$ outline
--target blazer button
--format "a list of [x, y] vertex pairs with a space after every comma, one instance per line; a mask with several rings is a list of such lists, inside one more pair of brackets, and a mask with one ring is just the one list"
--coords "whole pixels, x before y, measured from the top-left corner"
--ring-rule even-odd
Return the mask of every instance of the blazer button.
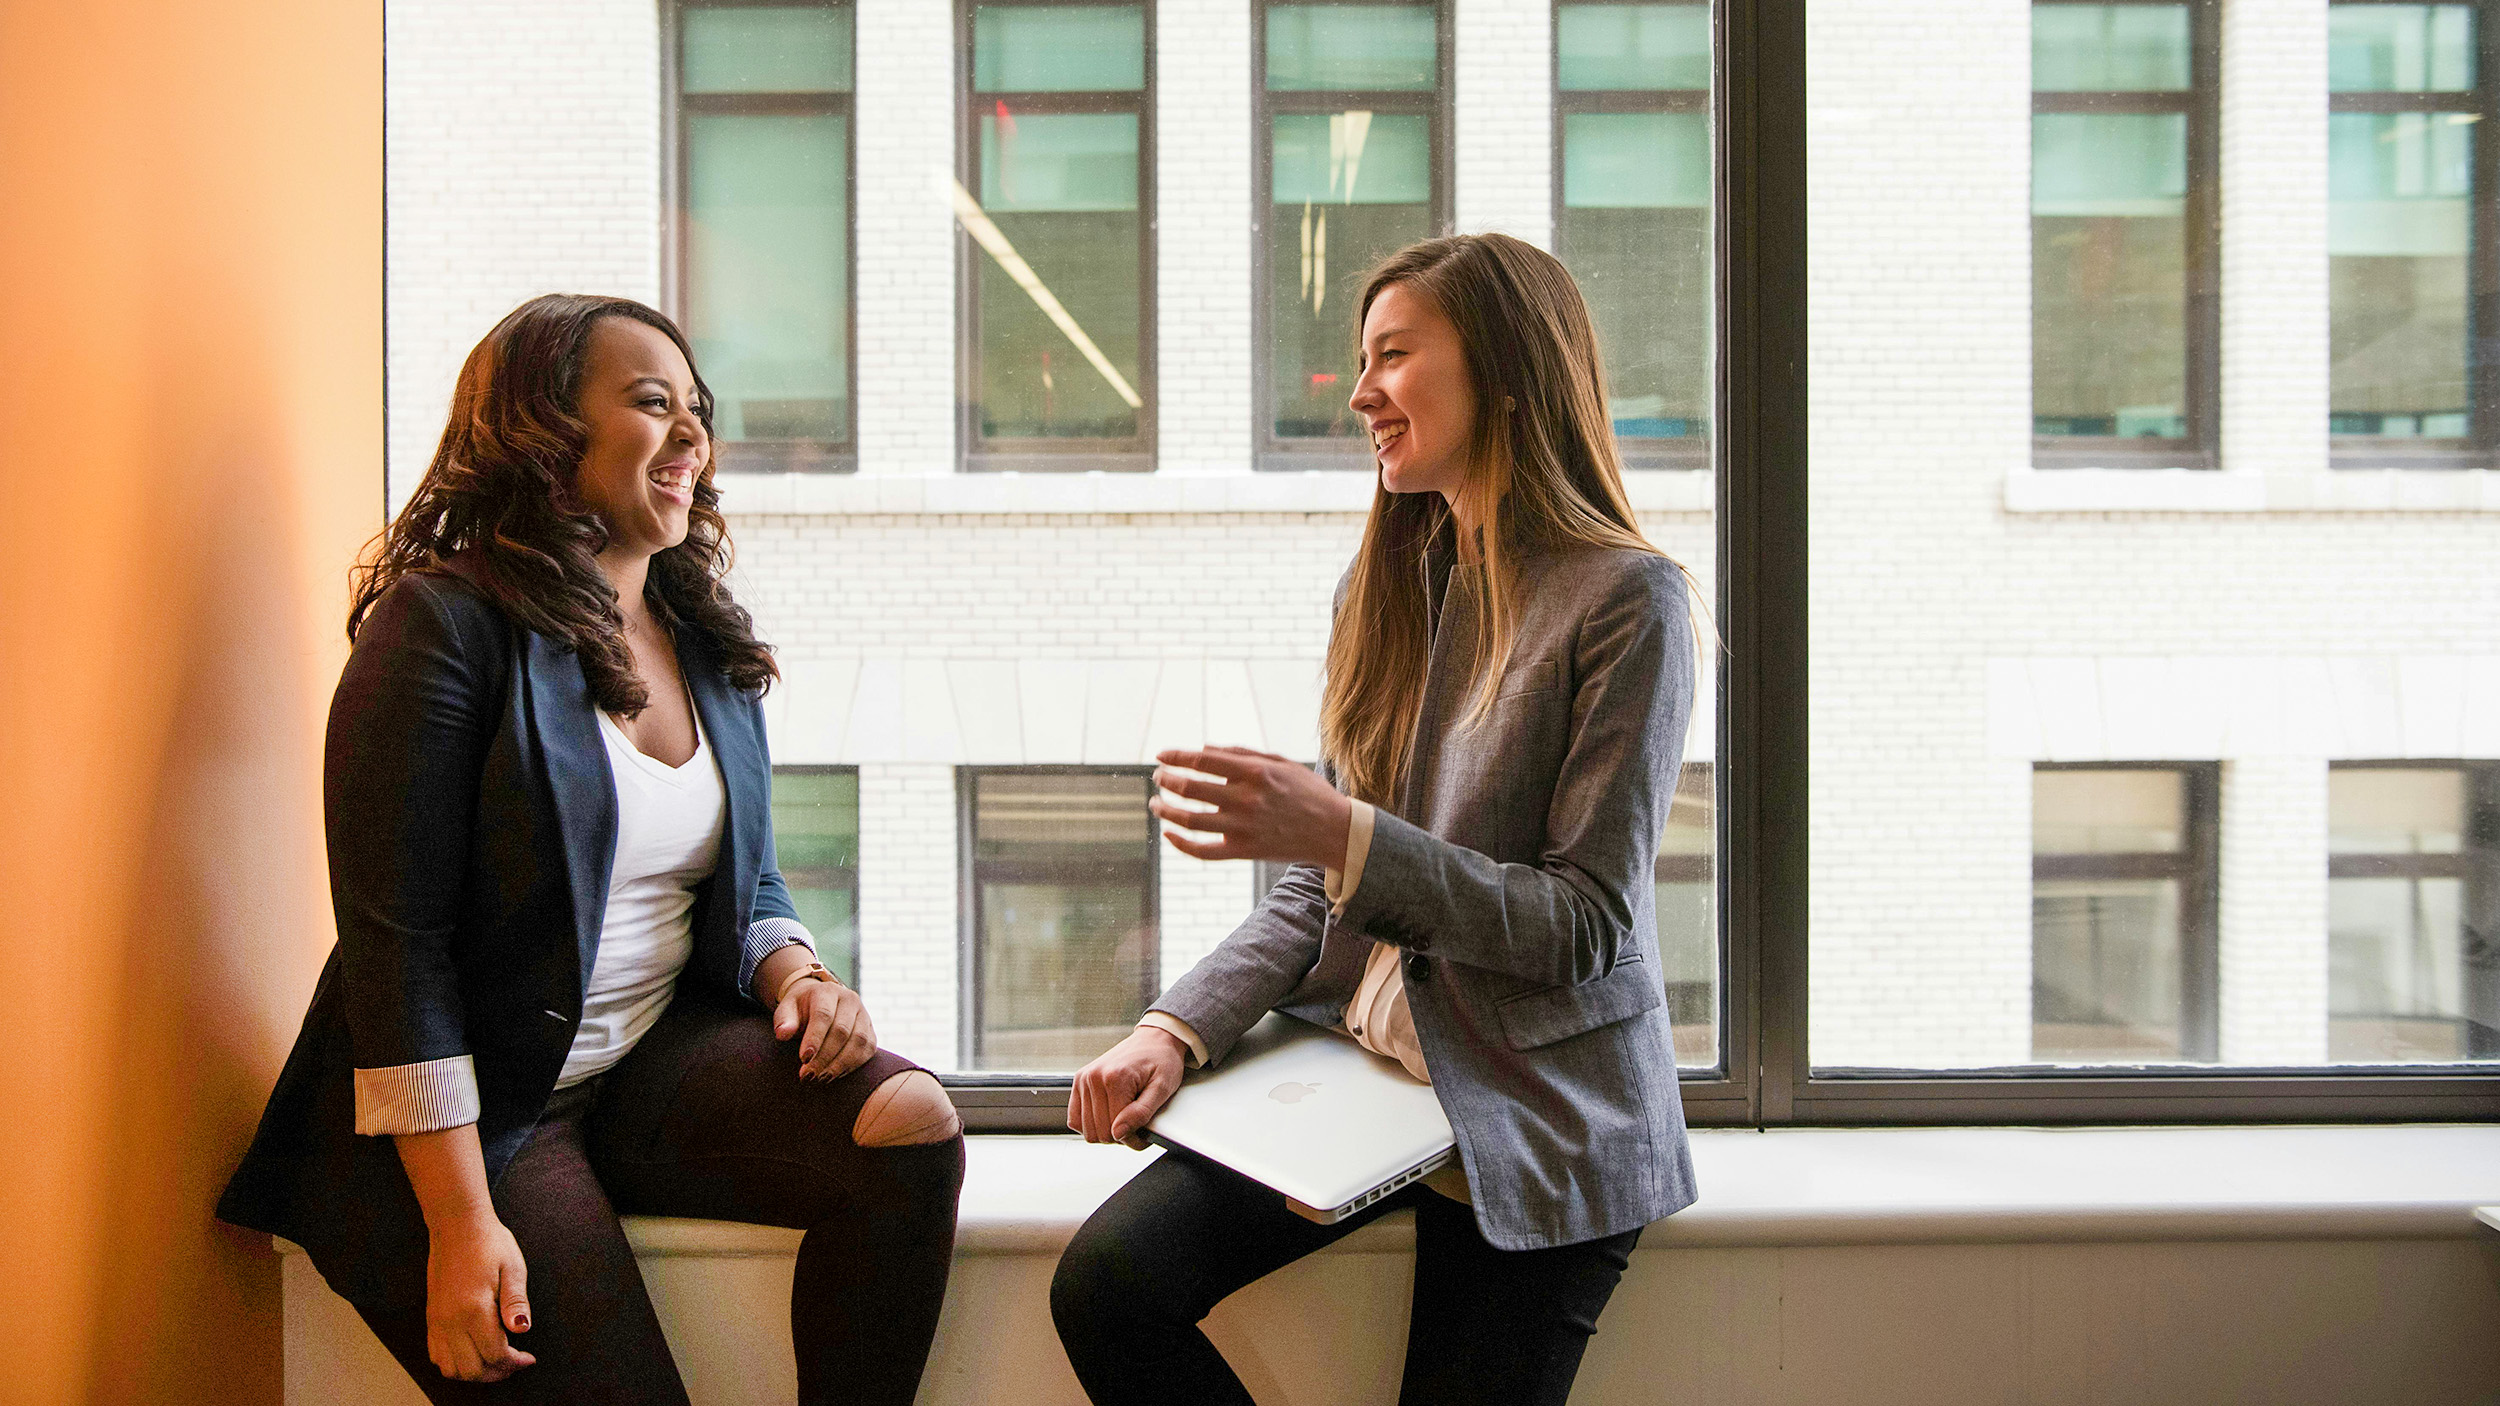
[[1428, 979], [1431, 971], [1429, 960], [1421, 954], [1410, 954], [1406, 959], [1406, 969], [1407, 977], [1410, 982], [1421, 982]]

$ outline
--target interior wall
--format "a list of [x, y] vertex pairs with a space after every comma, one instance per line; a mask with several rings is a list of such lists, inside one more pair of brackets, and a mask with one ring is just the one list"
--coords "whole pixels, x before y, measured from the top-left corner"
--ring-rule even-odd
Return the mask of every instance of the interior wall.
[[381, 513], [381, 6], [307, 0], [216, 6], [167, 0], [0, 6], [0, 367], [7, 442], [0, 473], [0, 895], [0, 1279], [12, 1308], [3, 1401], [269, 1403], [280, 1398], [278, 1272], [264, 1240], [214, 1225], [209, 1208], [250, 1132], [330, 941], [318, 812], [320, 717], [343, 654], [344, 569]]

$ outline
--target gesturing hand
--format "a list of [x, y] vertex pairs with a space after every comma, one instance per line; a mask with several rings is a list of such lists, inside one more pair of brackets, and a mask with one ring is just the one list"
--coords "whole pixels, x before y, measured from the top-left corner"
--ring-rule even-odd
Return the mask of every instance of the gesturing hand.
[[506, 1332], [527, 1332], [530, 1326], [524, 1257], [509, 1230], [491, 1214], [447, 1226], [432, 1235], [428, 1255], [426, 1312], [428, 1356], [447, 1378], [471, 1382], [498, 1382], [535, 1363], [535, 1356], [511, 1345]]
[[[1218, 837], [1210, 842], [1167, 830], [1164, 837], [1184, 853], [1206, 860], [1275, 860], [1335, 865], [1343, 860], [1352, 810], [1351, 801], [1308, 768], [1276, 754], [1235, 747], [1212, 747], [1196, 750], [1176, 749], [1159, 752], [1155, 784], [1170, 795], [1215, 807], [1211, 810], [1186, 809], [1159, 795], [1149, 801], [1149, 811], [1169, 825]], [[1183, 769], [1213, 776], [1213, 780], [1183, 775]]]
[[801, 1078], [824, 1080], [837, 1079], [866, 1063], [878, 1049], [875, 1029], [857, 992], [833, 980], [813, 979], [794, 982], [774, 1013], [774, 1032], [779, 1041], [802, 1035], [799, 1051]]
[[1138, 1133], [1180, 1085], [1185, 1054], [1181, 1042], [1167, 1031], [1146, 1025], [1137, 1029], [1116, 1046], [1081, 1069], [1073, 1081], [1066, 1125], [1092, 1143], [1120, 1141], [1141, 1150], [1144, 1142]]

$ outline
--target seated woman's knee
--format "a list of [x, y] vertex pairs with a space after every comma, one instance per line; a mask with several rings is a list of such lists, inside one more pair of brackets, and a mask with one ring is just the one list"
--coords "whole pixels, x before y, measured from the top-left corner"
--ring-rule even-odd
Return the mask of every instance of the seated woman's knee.
[[943, 1142], [961, 1133], [961, 1121], [940, 1083], [926, 1070], [913, 1069], [892, 1075], [871, 1092], [853, 1125], [852, 1138], [857, 1145], [870, 1148], [924, 1145]]

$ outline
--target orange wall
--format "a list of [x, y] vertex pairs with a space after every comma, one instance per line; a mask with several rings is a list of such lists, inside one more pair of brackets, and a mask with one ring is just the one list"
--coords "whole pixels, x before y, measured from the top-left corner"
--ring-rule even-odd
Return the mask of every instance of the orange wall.
[[0, 1287], [10, 1329], [0, 1402], [271, 1403], [280, 1396], [276, 1269], [264, 1242], [212, 1224], [208, 1208], [246, 1140], [330, 941], [317, 818], [320, 715], [340, 661], [344, 568], [381, 517], [381, 6], [336, 0], [104, 0], [10, 3], [0, 7], [0, 593]]

